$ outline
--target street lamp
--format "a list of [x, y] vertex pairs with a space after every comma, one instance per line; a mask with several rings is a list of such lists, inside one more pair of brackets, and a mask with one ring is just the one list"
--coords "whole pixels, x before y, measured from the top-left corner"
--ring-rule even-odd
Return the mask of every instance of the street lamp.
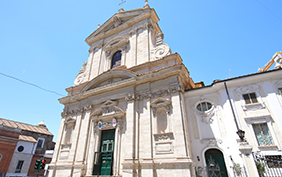
[[244, 141], [245, 131], [244, 131], [240, 129], [241, 130], [239, 130], [236, 132], [241, 140], [242, 141]]

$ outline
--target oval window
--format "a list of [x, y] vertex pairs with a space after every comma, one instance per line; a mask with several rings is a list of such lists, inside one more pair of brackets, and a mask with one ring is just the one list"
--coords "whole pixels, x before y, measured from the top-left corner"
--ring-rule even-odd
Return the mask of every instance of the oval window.
[[197, 105], [197, 110], [202, 111], [200, 112], [204, 112], [210, 110], [212, 108], [212, 104], [208, 102], [202, 102]]
[[24, 147], [23, 146], [19, 146], [18, 148], [18, 152], [22, 152], [24, 149]]

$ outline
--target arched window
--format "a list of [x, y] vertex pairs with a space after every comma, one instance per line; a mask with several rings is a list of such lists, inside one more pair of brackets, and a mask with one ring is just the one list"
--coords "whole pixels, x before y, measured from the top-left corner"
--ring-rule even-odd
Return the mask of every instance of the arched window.
[[111, 69], [121, 66], [121, 55], [122, 57], [121, 51], [118, 51], [113, 55], [111, 65]]

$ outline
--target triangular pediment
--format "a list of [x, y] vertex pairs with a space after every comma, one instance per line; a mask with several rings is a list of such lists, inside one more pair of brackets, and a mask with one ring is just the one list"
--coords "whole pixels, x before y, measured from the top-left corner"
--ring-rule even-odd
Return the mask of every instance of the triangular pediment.
[[116, 86], [120, 84], [123, 84], [130, 81], [135, 80], [136, 76], [136, 74], [130, 71], [123, 69], [115, 69], [103, 73], [95, 78], [87, 84], [85, 86], [82, 90], [81, 92], [86, 92], [90, 90], [101, 88], [110, 87], [115, 85]]
[[151, 15], [154, 20], [152, 21], [156, 22], [160, 20], [159, 19], [157, 15], [154, 10], [155, 9], [147, 8], [142, 8], [138, 9], [120, 12], [115, 14], [110, 18], [102, 25], [97, 29], [90, 35], [87, 37], [85, 41], [86, 41], [88, 45], [90, 45], [97, 40], [100, 39], [99, 36], [103, 36], [112, 31], [113, 30], [121, 29], [128, 27], [128, 25], [132, 26], [133, 25], [136, 23], [138, 23], [140, 19], [142, 19], [149, 14]]

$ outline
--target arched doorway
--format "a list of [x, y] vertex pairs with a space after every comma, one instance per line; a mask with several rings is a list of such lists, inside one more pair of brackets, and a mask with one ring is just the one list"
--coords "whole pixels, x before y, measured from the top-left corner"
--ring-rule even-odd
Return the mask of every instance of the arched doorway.
[[217, 149], [208, 149], [205, 153], [205, 158], [207, 166], [207, 169], [208, 177], [228, 177], [228, 175], [224, 159], [223, 155], [221, 151]]

